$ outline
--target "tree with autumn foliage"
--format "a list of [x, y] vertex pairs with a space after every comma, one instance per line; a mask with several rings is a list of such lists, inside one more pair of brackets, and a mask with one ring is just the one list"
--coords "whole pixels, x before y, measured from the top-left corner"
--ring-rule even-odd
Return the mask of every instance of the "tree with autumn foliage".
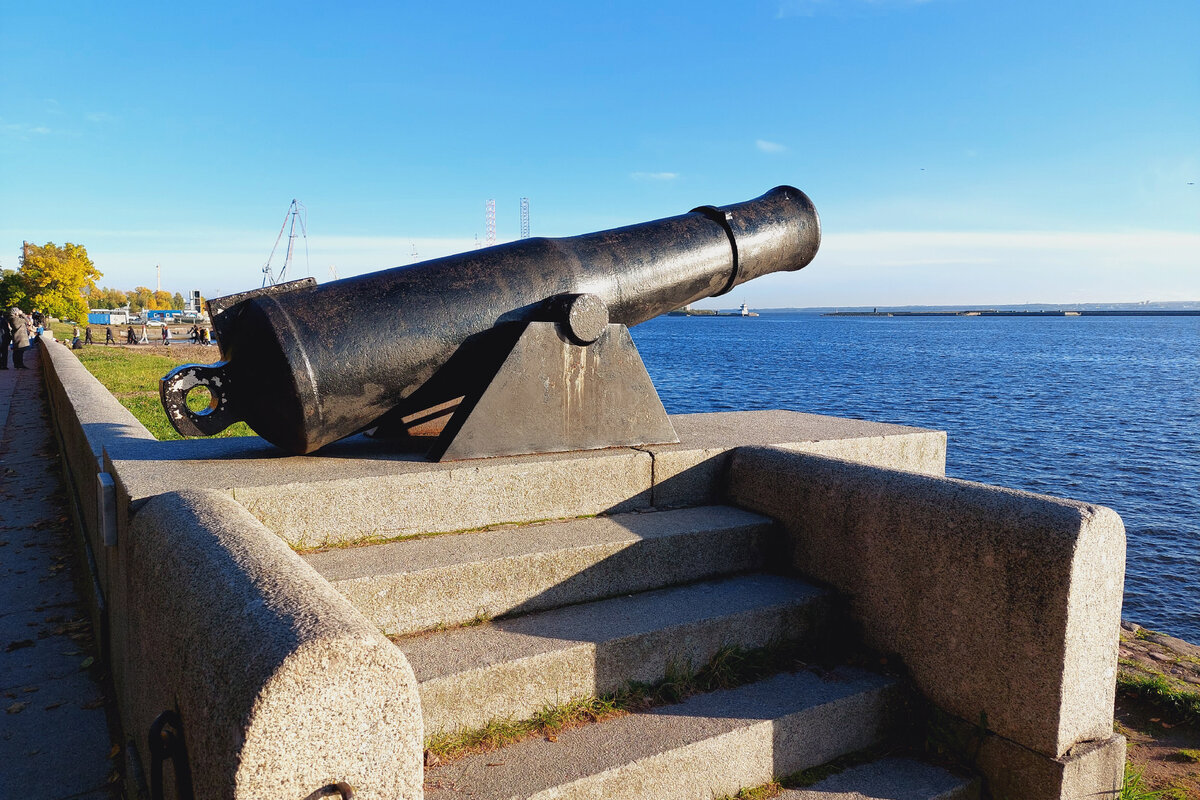
[[85, 320], [89, 309], [83, 295], [96, 290], [95, 280], [101, 276], [88, 256], [85, 246], [68, 243], [60, 246], [48, 241], [45, 245], [27, 245], [21, 259], [20, 278], [26, 297], [27, 311], [38, 310], [47, 315], [64, 319]]
[[18, 270], [0, 268], [0, 312], [7, 314], [9, 309], [15, 306], [20, 307], [27, 307], [27, 296], [23, 279]]
[[108, 287], [102, 287], [98, 291], [94, 291], [89, 294], [87, 299], [90, 308], [111, 309], [116, 309], [124, 307], [128, 301], [126, 293], [120, 290]]
[[136, 313], [146, 310], [153, 310], [157, 307], [154, 304], [153, 291], [147, 287], [139, 286], [127, 294], [127, 298], [132, 312]]

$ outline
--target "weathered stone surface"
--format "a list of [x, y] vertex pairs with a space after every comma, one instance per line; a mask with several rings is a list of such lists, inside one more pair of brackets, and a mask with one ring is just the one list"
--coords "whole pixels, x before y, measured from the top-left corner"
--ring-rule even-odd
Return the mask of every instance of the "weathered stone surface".
[[544, 706], [617, 690], [632, 681], [652, 684], [663, 679], [671, 667], [699, 669], [723, 646], [760, 647], [785, 639], [819, 638], [830, 613], [828, 592], [796, 579], [759, 574], [706, 582], [572, 606], [478, 626], [421, 635], [398, 641], [419, 681], [427, 734], [480, 727], [493, 720], [527, 718]]
[[845, 594], [870, 646], [901, 655], [919, 689], [937, 705], [969, 722], [986, 715], [988, 729], [1053, 758], [1081, 742], [1110, 737], [1114, 704], [1118, 630], [1124, 571], [1124, 530], [1118, 515], [1106, 508], [954, 480], [884, 469], [773, 448], [744, 448], [733, 455], [731, 495], [741, 505], [779, 520], [791, 540], [792, 562], [799, 572], [830, 583]]
[[126, 544], [127, 614], [113, 623], [122, 627], [117, 657], [124, 661], [121, 705], [126, 734], [140, 740], [163, 709], [179, 710], [198, 797], [250, 799], [302, 798], [334, 780], [348, 782], [359, 798], [420, 798], [423, 736], [415, 679], [403, 654], [377, 632], [344, 598], [238, 504], [216, 491], [163, 494], [137, 512]]
[[871, 763], [851, 768], [823, 780], [806, 789], [786, 790], [776, 796], [776, 800], [876, 800], [881, 797], [890, 800], [978, 800], [980, 792], [979, 780], [957, 776], [939, 767], [903, 758], [885, 758]]
[[495, 752], [473, 756], [429, 770], [426, 800], [517, 798], [621, 798], [625, 800], [707, 800], [735, 792], [872, 745], [889, 731], [900, 692], [893, 682], [855, 670], [839, 669], [823, 680], [808, 672], [786, 674], [735, 689], [696, 696], [682, 703], [561, 732], [553, 742], [542, 739], [527, 740]]
[[731, 451], [740, 446], [772, 445], [805, 452], [814, 452], [854, 461], [935, 475], [945, 475], [946, 436], [944, 432], [904, 426], [779, 410], [672, 415], [671, 420], [680, 438], [680, 444], [647, 446], [640, 448], [654, 455], [654, 505], [659, 506], [693, 505], [720, 501], [723, 494]]
[[1035, 753], [999, 737], [987, 737], [980, 748], [977, 766], [988, 778], [988, 788], [994, 800], [1094, 800], [1098, 798], [1116, 798], [1120, 795], [1124, 773], [1126, 743], [1123, 736], [1111, 735], [1101, 740], [1081, 743], [1059, 758], [1051, 758]]
[[477, 617], [530, 612], [761, 567], [767, 539], [775, 541], [774, 523], [760, 515], [726, 506], [711, 506], [650, 513], [631, 513], [426, 538], [363, 547], [343, 548], [305, 555], [305, 559], [386, 634], [400, 634], [467, 622]]

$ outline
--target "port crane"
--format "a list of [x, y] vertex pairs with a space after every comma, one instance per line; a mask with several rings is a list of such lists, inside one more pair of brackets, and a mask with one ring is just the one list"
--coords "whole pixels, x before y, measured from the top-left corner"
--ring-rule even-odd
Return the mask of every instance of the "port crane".
[[[293, 199], [286, 214], [279, 233], [266, 263], [262, 268], [263, 278], [262, 287], [273, 286], [286, 280], [288, 267], [293, 260], [297, 235], [304, 240], [306, 267], [311, 272], [308, 266], [308, 250], [306, 224], [307, 211], [304, 205]], [[276, 276], [272, 268], [272, 262], [286, 230], [288, 241], [282, 267]]]

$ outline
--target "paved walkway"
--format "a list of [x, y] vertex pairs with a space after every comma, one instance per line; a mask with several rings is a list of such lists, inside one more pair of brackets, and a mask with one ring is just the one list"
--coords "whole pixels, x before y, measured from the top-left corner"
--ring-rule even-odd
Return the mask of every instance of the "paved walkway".
[[0, 795], [35, 800], [107, 800], [121, 796], [110, 781], [119, 760], [111, 754], [103, 686], [95, 679], [95, 650], [90, 623], [71, 576], [77, 562], [72, 549], [74, 536], [35, 347], [26, 351], [27, 370], [0, 370], [0, 649]]

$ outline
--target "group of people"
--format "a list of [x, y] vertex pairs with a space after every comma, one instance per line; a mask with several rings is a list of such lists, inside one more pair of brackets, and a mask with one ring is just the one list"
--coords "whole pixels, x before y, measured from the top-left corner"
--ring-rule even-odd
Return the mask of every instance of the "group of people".
[[189, 332], [193, 344], [200, 344], [208, 347], [212, 343], [210, 331], [207, 327], [202, 327], [193, 325]]
[[[140, 336], [133, 325], [128, 325], [125, 337], [125, 344], [149, 344], [148, 325], [141, 324]], [[82, 340], [79, 326], [75, 324], [73, 328], [72, 343], [72, 349], [80, 349], [84, 345], [93, 344], [92, 329], [90, 325], [84, 328]], [[208, 328], [193, 325], [189, 332], [192, 344], [212, 345], [212, 339]], [[168, 325], [162, 325], [161, 330], [161, 340], [164, 346], [170, 346], [173, 335]], [[112, 325], [107, 325], [105, 331], [105, 345], [118, 344], [113, 332]]]
[[41, 331], [41, 320], [36, 321], [37, 328], [35, 333], [35, 323], [33, 319], [22, 312], [20, 308], [13, 306], [6, 317], [0, 318], [0, 369], [8, 369], [8, 352], [11, 346], [13, 353], [13, 366], [17, 369], [28, 369], [24, 362], [24, 354], [31, 342]]

